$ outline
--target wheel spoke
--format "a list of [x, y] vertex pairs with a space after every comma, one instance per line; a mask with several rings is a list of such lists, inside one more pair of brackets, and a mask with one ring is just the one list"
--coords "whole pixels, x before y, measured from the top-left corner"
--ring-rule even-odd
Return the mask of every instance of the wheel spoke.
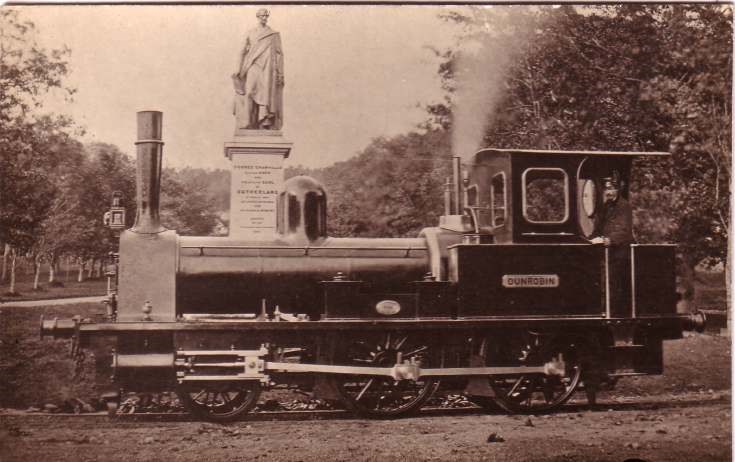
[[368, 389], [373, 384], [374, 380], [374, 378], [370, 378], [366, 383], [362, 389], [358, 394], [355, 399], [355, 401], [360, 401]]
[[520, 376], [515, 382], [511, 389], [508, 391], [507, 396], [512, 397], [515, 393], [517, 389], [521, 384], [526, 376]]
[[409, 358], [423, 352], [428, 350], [428, 346], [423, 346], [411, 351], [403, 354], [404, 359], [405, 358]]
[[207, 392], [205, 391], [207, 390], [203, 389], [193, 398], [194, 401], [198, 401], [201, 397], [201, 396]]

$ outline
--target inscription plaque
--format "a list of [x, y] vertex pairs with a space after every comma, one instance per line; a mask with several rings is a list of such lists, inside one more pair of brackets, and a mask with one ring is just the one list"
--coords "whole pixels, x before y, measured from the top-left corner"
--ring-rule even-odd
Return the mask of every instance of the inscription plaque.
[[236, 238], [260, 240], [272, 238], [276, 231], [276, 211], [277, 197], [283, 186], [283, 156], [279, 154], [250, 154], [232, 154], [232, 170], [230, 220], [230, 236]]

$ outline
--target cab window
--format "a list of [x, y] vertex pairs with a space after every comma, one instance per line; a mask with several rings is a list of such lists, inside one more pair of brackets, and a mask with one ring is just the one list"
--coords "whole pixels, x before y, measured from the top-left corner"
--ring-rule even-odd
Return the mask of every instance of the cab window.
[[465, 189], [466, 196], [465, 203], [468, 207], [476, 207], [479, 205], [477, 200], [478, 194], [478, 190], [477, 185], [472, 185]]
[[493, 176], [491, 181], [490, 188], [491, 221], [492, 227], [499, 227], [504, 225], [506, 221], [506, 211], [507, 205], [505, 181], [506, 179], [504, 171]]
[[558, 168], [529, 168], [522, 174], [522, 206], [524, 218], [531, 223], [563, 223], [569, 218], [569, 180], [565, 171]]

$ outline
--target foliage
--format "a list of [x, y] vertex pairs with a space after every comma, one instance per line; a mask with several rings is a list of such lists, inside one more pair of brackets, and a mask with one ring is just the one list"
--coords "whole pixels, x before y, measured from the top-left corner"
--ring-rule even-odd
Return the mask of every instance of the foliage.
[[55, 171], [64, 159], [65, 147], [70, 142], [68, 131], [73, 125], [68, 118], [38, 114], [34, 109], [40, 108], [42, 96], [55, 89], [64, 90], [69, 96], [74, 91], [64, 86], [63, 79], [68, 71], [65, 57], [69, 50], [45, 50], [36, 45], [34, 25], [21, 20], [17, 11], [3, 8], [0, 12], [0, 203], [4, 204], [0, 212], [0, 240], [22, 250], [27, 250], [33, 245], [55, 193], [53, 177]]
[[310, 175], [323, 182], [328, 195], [328, 233], [335, 236], [392, 237], [415, 236], [423, 227], [437, 222], [442, 210], [443, 185], [449, 173], [449, 141], [446, 131], [438, 129], [397, 136], [389, 139], [376, 138], [356, 157], [320, 170], [294, 168], [287, 170], [286, 177], [302, 174]]
[[32, 246], [56, 193], [54, 177], [61, 164], [65, 161], [66, 148], [73, 143], [65, 130], [69, 125], [69, 120], [48, 116], [39, 118], [33, 123], [16, 120], [5, 125], [0, 135], [0, 202], [3, 206], [0, 210], [0, 241], [9, 243], [19, 249], [27, 250]]
[[729, 192], [731, 153], [732, 16], [730, 7], [715, 5], [628, 5], [581, 7], [543, 7], [523, 9], [510, 21], [498, 16], [497, 9], [470, 9], [470, 14], [446, 13], [445, 19], [459, 26], [458, 44], [450, 50], [436, 52], [443, 60], [438, 71], [448, 96], [445, 103], [428, 107], [430, 123], [459, 131], [457, 92], [462, 83], [462, 56], [469, 43], [480, 47], [479, 56], [503, 53], [496, 45], [526, 39], [503, 75], [493, 76], [504, 69], [487, 68], [488, 81], [497, 81], [506, 94], [489, 105], [485, 114], [476, 114], [485, 121], [483, 145], [510, 148], [661, 151], [671, 149], [672, 160], [643, 160], [637, 163], [631, 187], [638, 212], [636, 216], [636, 233], [641, 241], [669, 239], [680, 244], [690, 266], [706, 258], [713, 262], [725, 260], [729, 230]]
[[64, 253], [74, 248], [78, 238], [77, 233], [79, 229], [83, 227], [83, 222], [79, 214], [79, 202], [75, 200], [74, 193], [80, 186], [80, 180], [79, 172], [84, 162], [84, 155], [83, 146], [77, 141], [65, 136], [53, 148], [58, 154], [50, 154], [64, 159], [54, 170], [50, 180], [54, 193], [47, 212], [42, 220], [32, 249], [37, 263], [44, 259], [52, 264]]
[[65, 59], [71, 51], [67, 48], [56, 50], [46, 50], [38, 46], [35, 40], [36, 30], [32, 22], [22, 21], [17, 10], [4, 7], [0, 12], [0, 124], [5, 124], [15, 119], [24, 119], [32, 108], [41, 106], [42, 96], [52, 89], [61, 89], [69, 96], [75, 93], [73, 89], [64, 86], [63, 81], [68, 71], [68, 64]]
[[103, 224], [103, 215], [110, 208], [113, 192], [119, 190], [122, 194], [121, 205], [126, 208], [126, 226], [132, 226], [135, 210], [135, 196], [134, 175], [135, 169], [132, 159], [113, 145], [104, 143], [93, 143], [85, 146], [85, 161], [78, 171], [77, 182], [74, 189], [68, 192], [75, 204], [75, 214], [78, 226], [73, 230], [73, 244], [70, 249], [74, 255], [85, 258], [103, 257], [107, 252], [116, 250], [117, 246], [114, 232]]
[[209, 179], [209, 172], [201, 169], [186, 169], [182, 171], [177, 171], [173, 169], [164, 169], [162, 176], [161, 218], [165, 227], [176, 230], [181, 235], [209, 235], [222, 228], [218, 212], [217, 201], [221, 202], [221, 197], [210, 194], [210, 186], [214, 186], [209, 180], [217, 177], [216, 173]]
[[693, 266], [700, 262], [715, 263], [725, 260], [730, 227], [729, 213], [730, 205], [731, 154], [732, 54], [732, 10], [702, 5], [686, 7], [669, 7], [661, 10], [661, 20], [665, 25], [659, 32], [660, 39], [669, 44], [669, 60], [661, 62], [659, 75], [649, 81], [647, 88], [648, 96], [671, 122], [671, 150], [674, 160], [672, 169], [675, 209], [678, 213], [677, 226], [669, 235], [684, 247], [689, 265]]

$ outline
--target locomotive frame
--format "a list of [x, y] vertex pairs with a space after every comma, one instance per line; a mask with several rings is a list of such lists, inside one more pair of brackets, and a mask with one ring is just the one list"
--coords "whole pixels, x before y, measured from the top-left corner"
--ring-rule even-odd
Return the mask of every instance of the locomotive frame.
[[349, 408], [369, 417], [395, 417], [417, 410], [442, 383], [462, 387], [474, 401], [489, 408], [497, 405], [511, 412], [538, 412], [557, 408], [582, 387], [593, 404], [598, 386], [625, 376], [662, 373], [663, 368], [662, 341], [681, 337], [684, 330], [703, 329], [703, 314], [677, 314], [673, 245], [630, 245], [629, 286], [623, 295], [610, 293], [610, 247], [588, 243], [595, 206], [602, 203], [595, 190], [614, 170], [622, 179], [624, 197], [634, 156], [667, 156], [663, 153], [506, 150], [484, 149], [475, 154], [464, 177], [457, 157], [454, 161], [454, 180], [445, 193], [445, 212], [437, 227], [425, 228], [417, 238], [388, 239], [336, 238], [326, 236], [326, 193], [320, 184], [307, 176], [288, 179], [279, 197], [278, 234], [269, 241], [241, 241], [225, 237], [185, 237], [163, 228], [158, 215], [162, 151], [161, 112], [147, 111], [138, 114], [137, 222], [120, 236], [118, 290], [107, 300], [111, 309], [106, 319], [41, 320], [41, 334], [72, 339], [74, 353], [102, 337], [113, 339], [114, 392], [105, 395], [112, 414], [117, 408], [121, 389], [150, 390], [175, 386], [189, 412], [217, 422], [238, 418], [253, 408], [262, 388], [283, 383], [305, 388], [322, 398], [341, 400]]

